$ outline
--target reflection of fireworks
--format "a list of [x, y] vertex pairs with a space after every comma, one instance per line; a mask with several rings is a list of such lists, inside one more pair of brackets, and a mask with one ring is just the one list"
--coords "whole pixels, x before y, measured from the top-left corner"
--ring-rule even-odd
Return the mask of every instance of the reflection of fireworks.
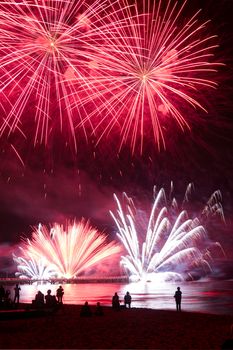
[[44, 276], [44, 271], [52, 277], [57, 277], [72, 278], [79, 275], [103, 260], [120, 252], [120, 247], [113, 242], [107, 243], [106, 236], [99, 232], [83, 221], [80, 222], [68, 223], [66, 227], [55, 224], [50, 231], [44, 226], [39, 225], [39, 227], [33, 231], [31, 240], [27, 239], [21, 246], [22, 257], [19, 258], [15, 257], [14, 258], [18, 265], [19, 275], [37, 278], [34, 275], [41, 271]]
[[[137, 211], [131, 199], [124, 195], [127, 201], [126, 212], [122, 209], [120, 201], [114, 196], [118, 206], [117, 215], [110, 212], [118, 228], [118, 236], [125, 248], [128, 255], [122, 257], [121, 264], [125, 267], [131, 278], [136, 280], [143, 279], [149, 279], [157, 277], [167, 280], [170, 279], [183, 279], [188, 276], [192, 278], [192, 272], [206, 272], [211, 270], [211, 256], [207, 233], [197, 217], [191, 220], [188, 216], [187, 211], [183, 210], [177, 214], [173, 221], [174, 209], [177, 209], [176, 202], [173, 198], [171, 208], [166, 207], [167, 200], [164, 189], [160, 189], [156, 197], [151, 212], [145, 235], [142, 239], [140, 233], [143, 227], [138, 227], [140, 224], [140, 211]], [[215, 245], [221, 248], [219, 244], [215, 243]]]

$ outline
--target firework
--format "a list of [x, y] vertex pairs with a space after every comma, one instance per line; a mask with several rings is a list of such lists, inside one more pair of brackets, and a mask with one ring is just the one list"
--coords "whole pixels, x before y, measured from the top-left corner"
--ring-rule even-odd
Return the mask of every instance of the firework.
[[205, 91], [218, 86], [215, 80], [217, 68], [222, 64], [214, 62], [214, 50], [217, 46], [215, 35], [209, 35], [205, 32], [209, 21], [201, 23], [197, 20], [199, 11], [189, 18], [184, 18], [183, 12], [187, 1], [178, 6], [177, 2], [169, 1], [165, 5], [162, 0], [154, 1], [143, 1], [142, 9], [137, 3], [134, 8], [129, 9], [127, 18], [128, 26], [118, 27], [118, 33], [106, 48], [105, 58], [98, 65], [99, 69], [105, 70], [106, 76], [99, 76], [99, 91], [100, 100], [97, 109], [87, 116], [88, 122], [92, 117], [98, 116], [94, 131], [98, 133], [99, 141], [102, 137], [112, 133], [115, 137], [118, 132], [120, 136], [120, 148], [125, 143], [130, 142], [133, 153], [138, 145], [142, 154], [143, 149], [143, 140], [153, 138], [159, 149], [166, 147], [166, 131], [175, 124], [183, 131], [191, 128], [191, 120], [192, 111], [198, 109], [207, 112], [203, 97]]
[[44, 280], [56, 277], [57, 273], [56, 272], [56, 267], [52, 266], [53, 265], [48, 265], [47, 261], [43, 258], [39, 259], [30, 258], [29, 255], [27, 258], [19, 257], [18, 257], [14, 254], [13, 255], [13, 259], [17, 266], [18, 271], [15, 275], [21, 279]]
[[[194, 273], [206, 274], [211, 271], [211, 246], [216, 246], [221, 249], [219, 243], [210, 243], [205, 229], [198, 218], [189, 218], [187, 211], [183, 210], [175, 214], [178, 208], [175, 199], [171, 199], [171, 205], [168, 204], [164, 189], [162, 187], [156, 195], [148, 222], [144, 228], [145, 218], [142, 217], [142, 212], [136, 209], [131, 199], [124, 194], [126, 205], [124, 210], [118, 198], [114, 195], [118, 207], [117, 214], [110, 212], [117, 226], [118, 231], [117, 235], [124, 246], [128, 255], [121, 257], [121, 264], [126, 270], [132, 280], [150, 280], [155, 278], [165, 280], [183, 280], [186, 278], [193, 278]], [[186, 191], [186, 201], [188, 194]]]
[[39, 225], [32, 233], [32, 238], [24, 240], [20, 248], [22, 256], [14, 258], [18, 265], [18, 274], [22, 276], [27, 276], [33, 278], [37, 278], [38, 272], [40, 276], [49, 275], [50, 277], [74, 278], [87, 271], [91, 267], [95, 266], [105, 259], [111, 257], [120, 252], [120, 246], [113, 242], [107, 243], [106, 236], [90, 226], [89, 223], [83, 220], [79, 222], [67, 223], [66, 228], [58, 224], [54, 224], [50, 230], [45, 226]]
[[[46, 1], [30, 0], [20, 1], [13, 0], [9, 1], [0, 1], [0, 85], [1, 103], [5, 116], [0, 127], [0, 134], [10, 134], [14, 132], [19, 132], [25, 137], [26, 125], [35, 125], [34, 144], [41, 143], [47, 144], [53, 130], [69, 130], [76, 148], [75, 125], [80, 118], [87, 113], [82, 104], [88, 97], [86, 89], [90, 95], [93, 85], [91, 77], [92, 71], [102, 54], [102, 47], [106, 39], [111, 37], [118, 20], [117, 14], [119, 10], [118, 2], [112, 3], [105, 0], [95, 0], [91, 5], [83, 0], [50, 0]], [[71, 104], [75, 100], [75, 110], [70, 108]], [[73, 79], [77, 83], [74, 88]], [[64, 97], [71, 95], [72, 99]], [[113, 11], [115, 15], [111, 15]]]
[[137, 2], [131, 6], [124, 0], [109, 1], [95, 0], [91, 5], [87, 0], [5, 1], [0, 1], [0, 88], [2, 112], [4, 117], [0, 126], [0, 135], [18, 132], [23, 136], [27, 136], [27, 128], [34, 128], [34, 143], [48, 143], [54, 131], [61, 130], [77, 148], [77, 131], [82, 127], [87, 138], [95, 134], [98, 141], [105, 135], [118, 133], [120, 137], [120, 147], [130, 141], [133, 153], [139, 143], [141, 152], [143, 148], [143, 140], [153, 138], [159, 149], [165, 146], [166, 130], [173, 125], [173, 121], [183, 130], [191, 127], [189, 108], [207, 110], [203, 101], [204, 89], [216, 88], [215, 73], [220, 63], [214, 62], [213, 55], [216, 45], [216, 36], [206, 34], [207, 22], [198, 22], [198, 12], [188, 19], [184, 18], [185, 0], [179, 7], [176, 2], [168, 1], [165, 7], [163, 0]]

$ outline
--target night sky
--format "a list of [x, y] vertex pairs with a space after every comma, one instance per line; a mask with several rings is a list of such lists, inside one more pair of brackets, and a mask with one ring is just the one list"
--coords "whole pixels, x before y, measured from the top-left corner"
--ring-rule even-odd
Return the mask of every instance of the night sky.
[[[27, 123], [25, 139], [19, 132], [9, 136], [2, 136], [0, 140], [0, 247], [1, 251], [0, 270], [11, 270], [11, 254], [19, 242], [22, 235], [30, 235], [31, 227], [39, 223], [48, 224], [55, 222], [62, 223], [69, 219], [86, 217], [94, 225], [114, 238], [115, 228], [108, 211], [116, 209], [112, 194], [126, 192], [140, 205], [147, 207], [152, 203], [153, 186], [164, 187], [169, 191], [170, 182], [174, 181], [175, 195], [181, 202], [188, 182], [193, 182], [195, 187], [194, 202], [194, 210], [203, 206], [214, 190], [220, 189], [223, 196], [223, 205], [227, 225], [218, 225], [210, 231], [213, 239], [219, 241], [227, 252], [227, 258], [222, 262], [229, 278], [229, 266], [232, 258], [233, 229], [233, 124], [232, 109], [233, 45], [232, 27], [233, 19], [233, 0], [190, 0], [184, 14], [203, 8], [199, 18], [212, 20], [208, 27], [218, 38], [220, 46], [216, 51], [216, 60], [225, 63], [226, 67], [221, 67], [216, 76], [219, 83], [217, 90], [210, 90], [205, 97], [208, 107], [208, 114], [198, 111], [194, 112], [191, 130], [181, 131], [171, 124], [166, 132], [166, 150], [158, 151], [153, 140], [145, 138], [144, 146], [142, 155], [137, 149], [133, 155], [128, 143], [119, 151], [119, 134], [106, 136], [96, 147], [94, 135], [87, 137], [81, 131], [77, 136], [77, 152], [75, 152], [68, 135], [56, 128], [47, 145], [34, 146], [31, 137], [33, 132], [30, 126], [33, 122]], [[26, 118], [30, 119], [31, 107]], [[1, 109], [1, 121], [4, 117], [4, 113]], [[14, 150], [19, 152], [22, 162]], [[199, 114], [195, 123], [195, 113]]]

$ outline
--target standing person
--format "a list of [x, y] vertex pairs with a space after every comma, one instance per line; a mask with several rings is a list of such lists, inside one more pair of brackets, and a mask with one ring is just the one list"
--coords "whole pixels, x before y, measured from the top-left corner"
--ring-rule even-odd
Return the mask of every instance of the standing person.
[[131, 296], [129, 292], [128, 291], [124, 297], [124, 303], [126, 308], [128, 304], [128, 308], [132, 307], [131, 306], [131, 300], [132, 300]]
[[177, 311], [181, 311], [181, 306], [182, 292], [180, 291], [180, 287], [177, 287], [177, 291], [176, 291], [174, 296], [176, 303], [176, 307]]
[[63, 299], [62, 301], [64, 293], [64, 288], [63, 290], [62, 286], [59, 286], [59, 287], [56, 292], [57, 299], [59, 304], [62, 304], [63, 303]]
[[116, 310], [119, 310], [120, 308], [120, 304], [119, 297], [117, 293], [116, 292], [112, 298], [112, 308]]
[[15, 303], [19, 304], [20, 292], [21, 289], [17, 283], [14, 289], [15, 293], [14, 299], [14, 303]]

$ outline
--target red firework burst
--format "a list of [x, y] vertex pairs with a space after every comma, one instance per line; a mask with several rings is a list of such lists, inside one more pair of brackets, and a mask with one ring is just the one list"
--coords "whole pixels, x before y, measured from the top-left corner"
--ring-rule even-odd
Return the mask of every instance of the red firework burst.
[[215, 80], [217, 68], [223, 64], [214, 61], [214, 51], [217, 46], [216, 35], [207, 35], [206, 30], [209, 21], [199, 23], [198, 18], [199, 11], [189, 18], [182, 17], [187, 0], [179, 7], [177, 2], [167, 1], [165, 8], [163, 0], [153, 2], [143, 1], [141, 12], [135, 6], [135, 14], [132, 16], [132, 7], [128, 12], [128, 26], [118, 28], [120, 32], [106, 49], [105, 58], [98, 64], [105, 66], [106, 77], [100, 77], [99, 96], [102, 102], [92, 113], [87, 116], [88, 121], [92, 117], [96, 120], [95, 131], [101, 130], [99, 134], [99, 140], [105, 135], [118, 129], [121, 135], [120, 147], [129, 140], [133, 153], [138, 143], [142, 154], [143, 148], [143, 141], [146, 135], [152, 136], [159, 149], [166, 147], [166, 131], [169, 119], [174, 121], [183, 131], [190, 128], [190, 109], [200, 109], [207, 112], [204, 102], [203, 95], [206, 89], [216, 88], [217, 84]]
[[[113, 34], [117, 24], [114, 20], [118, 21], [116, 3], [112, 4], [105, 0], [95, 0], [90, 6], [87, 1], [57, 0], [40, 1], [36, 0], [28, 0], [20, 1], [13, 0], [9, 1], [0, 1], [0, 91], [2, 95], [1, 102], [5, 116], [0, 127], [0, 134], [8, 133], [9, 134], [19, 130], [24, 134], [27, 122], [30, 126], [35, 122], [34, 144], [47, 142], [52, 130], [59, 124], [61, 130], [69, 127], [76, 148], [75, 124], [79, 118], [79, 114], [84, 101], [87, 97], [85, 90], [92, 90], [91, 72], [99, 55], [102, 54], [102, 44], [106, 37], [110, 38]], [[64, 96], [68, 95], [75, 96], [76, 110], [70, 109], [70, 99]], [[86, 114], [85, 108], [82, 108], [82, 113]], [[74, 88], [73, 79], [77, 84]], [[114, 12], [114, 17], [110, 14]]]
[[206, 110], [202, 97], [204, 90], [217, 87], [213, 76], [220, 64], [213, 61], [213, 52], [217, 45], [215, 35], [207, 35], [205, 28], [209, 22], [198, 22], [198, 11], [189, 18], [182, 18], [187, 0], [178, 6], [177, 2], [169, 1], [164, 5], [163, 1], [143, 1], [140, 7], [138, 2], [131, 6], [125, 0], [112, 2], [96, 0], [90, 6], [86, 0], [72, 1], [73, 0], [23, 1], [0, 1], [0, 91], [5, 97], [2, 103], [5, 113], [0, 129], [0, 134], [11, 133], [17, 130], [24, 132], [24, 121], [31, 126], [32, 118], [35, 123], [34, 143], [47, 143], [52, 131], [59, 125], [61, 130], [69, 128], [76, 149], [77, 133], [81, 125], [87, 137], [94, 132], [99, 141], [105, 136], [117, 131], [120, 136], [120, 147], [129, 141], [133, 153], [139, 143], [142, 154], [144, 138], [152, 138], [159, 148], [165, 148], [166, 131], [169, 126], [168, 121], [172, 120], [183, 130], [190, 128], [189, 108]]

